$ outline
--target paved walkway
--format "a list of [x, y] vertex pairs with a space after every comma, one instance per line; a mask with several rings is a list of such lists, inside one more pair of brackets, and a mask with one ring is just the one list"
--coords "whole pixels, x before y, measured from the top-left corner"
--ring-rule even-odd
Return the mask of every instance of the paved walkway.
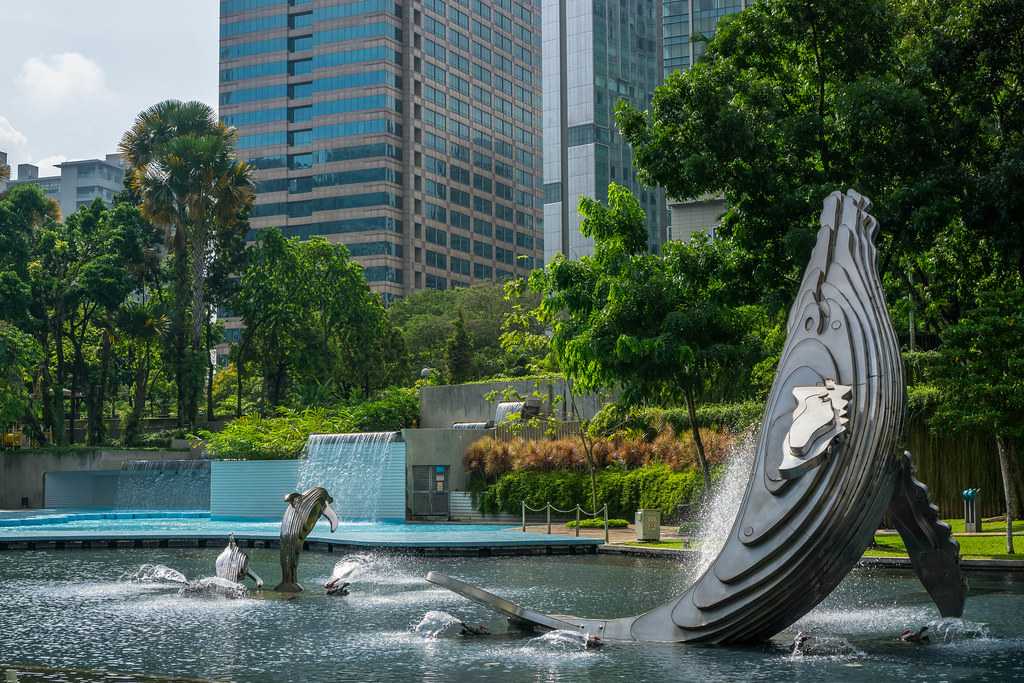
[[[621, 544], [637, 541], [635, 526], [631, 525], [628, 528], [609, 529], [609, 544]], [[661, 526], [661, 540], [677, 540], [680, 538], [677, 526]], [[551, 526], [551, 535], [562, 535], [575, 536], [577, 530], [568, 528], [565, 525], [553, 522]], [[580, 537], [604, 539], [604, 528], [589, 529], [584, 528], [579, 531]], [[527, 533], [542, 534], [547, 534], [547, 524], [527, 524]], [[521, 530], [521, 526], [515, 528]]]

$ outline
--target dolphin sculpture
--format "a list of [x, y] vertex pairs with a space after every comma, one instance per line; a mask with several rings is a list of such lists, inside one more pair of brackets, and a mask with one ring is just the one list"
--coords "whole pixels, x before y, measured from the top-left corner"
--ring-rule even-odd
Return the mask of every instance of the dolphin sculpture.
[[905, 408], [905, 386], [898, 344], [888, 315], [877, 269], [874, 239], [877, 228], [867, 198], [851, 190], [844, 194], [835, 191], [825, 199], [816, 244], [788, 319], [788, 334], [761, 424], [752, 472], [729, 537], [716, 559], [685, 593], [638, 617], [589, 619], [538, 613], [471, 585], [432, 571], [426, 579], [504, 614], [515, 622], [545, 629], [566, 629], [610, 640], [734, 644], [761, 642], [790, 626], [825, 598], [859, 561], [888, 507], [906, 544], [915, 569], [945, 618], [962, 615], [965, 587], [960, 571], [958, 546], [928, 501], [927, 489], [914, 478], [907, 457], [896, 452]]
[[321, 516], [329, 520], [331, 533], [335, 532], [340, 521], [330, 505], [333, 500], [324, 487], [313, 487], [302, 493], [294, 492], [287, 495], [284, 499], [287, 505], [281, 524], [280, 535], [280, 561], [282, 573], [281, 581], [274, 590], [279, 592], [298, 593], [304, 589], [297, 582], [297, 570], [299, 555], [306, 539]]
[[342, 559], [337, 562], [333, 569], [332, 574], [329, 578], [323, 585], [328, 595], [338, 595], [345, 596], [349, 594], [348, 588], [351, 584], [350, 580], [354, 578], [355, 574], [364, 566], [362, 562], [351, 559]]
[[254, 571], [249, 568], [249, 559], [247, 554], [238, 547], [233, 534], [230, 534], [228, 545], [218, 557], [215, 564], [217, 577], [229, 580], [236, 583], [241, 583], [245, 577], [253, 579], [257, 588], [263, 588], [263, 581]]

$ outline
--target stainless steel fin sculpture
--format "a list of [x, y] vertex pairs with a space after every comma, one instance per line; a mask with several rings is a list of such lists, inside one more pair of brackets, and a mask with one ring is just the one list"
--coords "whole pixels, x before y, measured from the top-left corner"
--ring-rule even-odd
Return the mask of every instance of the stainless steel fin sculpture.
[[929, 515], [926, 490], [907, 482], [908, 470], [896, 449], [904, 415], [905, 385], [897, 340], [888, 316], [876, 264], [875, 235], [878, 227], [866, 198], [853, 191], [832, 193], [825, 199], [817, 241], [788, 320], [788, 334], [761, 425], [753, 469], [730, 535], [716, 559], [683, 595], [639, 616], [604, 620], [540, 614], [433, 571], [427, 579], [518, 620], [541, 628], [570, 629], [611, 640], [737, 644], [764, 641], [792, 624], [830, 594], [861, 558], [888, 507], [901, 521], [900, 531], [916, 539], [907, 543], [917, 569], [944, 616], [959, 616], [964, 602], [958, 551]]

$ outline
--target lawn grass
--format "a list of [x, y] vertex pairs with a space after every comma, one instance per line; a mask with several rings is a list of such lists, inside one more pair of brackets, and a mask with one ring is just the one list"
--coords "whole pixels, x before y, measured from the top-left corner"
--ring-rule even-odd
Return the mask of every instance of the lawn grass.
[[[983, 522], [982, 532], [1003, 532], [1005, 535], [1006, 525], [1005, 518], [999, 521]], [[964, 533], [964, 519], [946, 519], [945, 522], [950, 525], [954, 533]], [[1024, 532], [1024, 520], [1014, 520], [1013, 527], [1015, 535], [1020, 532]]]
[[[961, 559], [1015, 559], [1024, 560], [1024, 534], [1015, 534], [1015, 546], [1018, 554], [1009, 556], [1005, 552], [1005, 536], [985, 536], [961, 535], [957, 537], [961, 551]], [[906, 548], [900, 536], [896, 534], [876, 534], [875, 545], [864, 553], [864, 557], [907, 557]], [[627, 546], [646, 548], [671, 549], [684, 549], [681, 540], [666, 540], [657, 542], [627, 542]]]

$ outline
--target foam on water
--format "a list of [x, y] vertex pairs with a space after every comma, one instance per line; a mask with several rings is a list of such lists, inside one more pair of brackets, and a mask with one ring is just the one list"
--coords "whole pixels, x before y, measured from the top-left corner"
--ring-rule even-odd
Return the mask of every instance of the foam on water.
[[138, 569], [123, 573], [119, 580], [133, 583], [154, 584], [187, 584], [188, 580], [182, 573], [174, 569], [161, 564], [143, 564]]
[[424, 615], [418, 624], [413, 627], [413, 631], [424, 638], [435, 639], [441, 637], [452, 637], [460, 634], [462, 630], [462, 621], [447, 612], [436, 610], [431, 610]]

